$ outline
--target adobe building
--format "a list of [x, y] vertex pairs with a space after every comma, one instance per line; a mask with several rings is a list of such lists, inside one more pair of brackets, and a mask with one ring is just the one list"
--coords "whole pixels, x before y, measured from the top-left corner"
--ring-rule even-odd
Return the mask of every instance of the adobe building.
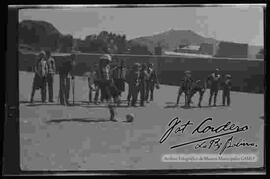
[[221, 41], [218, 45], [216, 53], [216, 55], [214, 56], [219, 57], [236, 58], [248, 58], [248, 44], [238, 43], [229, 42]]

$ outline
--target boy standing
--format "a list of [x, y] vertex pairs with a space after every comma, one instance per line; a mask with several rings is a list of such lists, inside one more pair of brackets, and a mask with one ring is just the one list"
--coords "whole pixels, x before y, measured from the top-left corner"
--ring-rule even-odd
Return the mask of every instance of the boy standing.
[[46, 51], [47, 62], [48, 70], [47, 81], [48, 85], [49, 97], [49, 102], [53, 102], [53, 88], [54, 76], [56, 69], [55, 65], [55, 61], [53, 57], [52, 59], [51, 53], [50, 51]]
[[230, 96], [231, 84], [232, 86], [231, 81], [231, 75], [227, 74], [225, 77], [225, 80], [223, 86], [223, 106], [225, 106], [225, 102], [227, 102], [227, 106], [230, 106]]
[[97, 71], [93, 70], [92, 66], [90, 66], [90, 71], [88, 77], [89, 94], [89, 103], [92, 103], [92, 92], [95, 91], [95, 86], [96, 76], [96, 72]]
[[33, 83], [32, 89], [30, 102], [33, 103], [33, 100], [36, 89], [41, 89], [41, 96], [42, 102], [43, 104], [46, 100], [46, 83], [47, 69], [47, 65], [46, 61], [45, 56], [46, 55], [44, 51], [41, 51], [41, 52], [38, 57], [37, 61], [34, 68], [35, 74], [34, 78]]
[[221, 77], [219, 73], [220, 70], [217, 67], [215, 71], [215, 72], [210, 75], [207, 80], [209, 83], [210, 81], [210, 93], [209, 102], [209, 106], [211, 106], [212, 98], [214, 95], [214, 106], [216, 106], [216, 100], [218, 93], [219, 89], [220, 77]]
[[185, 70], [185, 75], [181, 82], [181, 84], [180, 84], [178, 93], [176, 105], [178, 105], [180, 100], [180, 97], [183, 92], [185, 93], [185, 105], [186, 107], [190, 105], [190, 98], [191, 86], [193, 82], [193, 79], [191, 77], [191, 71], [187, 70], [186, 72]]

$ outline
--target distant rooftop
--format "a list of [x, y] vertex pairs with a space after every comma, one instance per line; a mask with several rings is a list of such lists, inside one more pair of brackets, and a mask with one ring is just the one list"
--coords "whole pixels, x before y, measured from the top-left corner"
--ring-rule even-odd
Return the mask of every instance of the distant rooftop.
[[164, 54], [167, 55], [183, 56], [190, 57], [195, 57], [208, 58], [212, 58], [212, 56], [211, 55], [199, 54], [188, 53], [176, 52], [168, 51], [164, 51]]
[[200, 46], [196, 45], [191, 45], [181, 48], [183, 50], [194, 50], [198, 51], [200, 48]]

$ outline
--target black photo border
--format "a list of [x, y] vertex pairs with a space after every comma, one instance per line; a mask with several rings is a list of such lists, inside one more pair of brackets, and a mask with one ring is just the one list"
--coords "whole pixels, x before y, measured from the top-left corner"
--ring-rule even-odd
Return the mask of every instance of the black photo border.
[[[5, 87], [4, 100], [5, 98], [4, 106], [5, 110], [3, 123], [3, 138], [2, 167], [2, 175], [10, 176], [17, 175], [62, 175], [102, 175], [141, 174], [141, 175], [152, 174], [220, 174], [255, 173], [264, 174], [266, 171], [269, 160], [267, 154], [269, 147], [269, 135], [267, 135], [269, 124], [267, 110], [267, 106], [269, 106], [269, 102], [267, 99], [267, 91], [269, 91], [267, 87], [269, 79], [267, 72], [267, 70], [269, 55], [268, 51], [270, 42], [269, 37], [269, 27], [267, 26], [267, 22], [269, 14], [268, 5], [264, 8], [264, 32], [265, 74], [264, 83], [265, 81], [265, 111], [264, 120], [265, 126], [264, 133], [264, 154], [265, 158], [264, 163], [264, 167], [260, 168], [236, 168], [220, 169], [216, 168], [212, 169], [190, 169], [168, 170], [170, 169], [162, 170], [153, 170], [149, 169], [145, 170], [99, 170], [77, 171], [22, 171], [20, 168], [20, 158], [19, 115], [19, 97], [18, 74], [18, 55], [17, 51], [18, 47], [18, 12], [20, 8], [16, 7], [8, 7], [8, 5], [24, 5], [19, 2], [13, 1], [13, 4], [6, 4], [6, 11], [4, 11], [7, 16], [5, 20], [6, 25], [4, 31], [4, 47], [3, 51], [5, 63]], [[125, 4], [125, 7], [134, 7], [131, 5]], [[45, 1], [43, 4], [51, 4]], [[265, 1], [255, 3], [266, 3]], [[230, 4], [236, 4], [238, 3], [232, 2]], [[40, 4], [30, 4], [36, 6]], [[164, 6], [169, 6], [167, 2]], [[64, 3], [56, 3], [60, 5]], [[178, 5], [183, 6], [183, 3]], [[187, 1], [186, 4], [190, 4]], [[75, 2], [70, 4], [76, 4]], [[177, 6], [176, 4], [171, 6]], [[96, 4], [101, 4], [100, 2]]]

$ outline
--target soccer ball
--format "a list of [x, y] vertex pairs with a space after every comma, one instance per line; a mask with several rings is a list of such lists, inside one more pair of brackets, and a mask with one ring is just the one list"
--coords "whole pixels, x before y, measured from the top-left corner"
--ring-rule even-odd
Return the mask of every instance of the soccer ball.
[[134, 114], [130, 113], [131, 114], [127, 114], [126, 117], [126, 122], [133, 122], [134, 118], [135, 118]]

